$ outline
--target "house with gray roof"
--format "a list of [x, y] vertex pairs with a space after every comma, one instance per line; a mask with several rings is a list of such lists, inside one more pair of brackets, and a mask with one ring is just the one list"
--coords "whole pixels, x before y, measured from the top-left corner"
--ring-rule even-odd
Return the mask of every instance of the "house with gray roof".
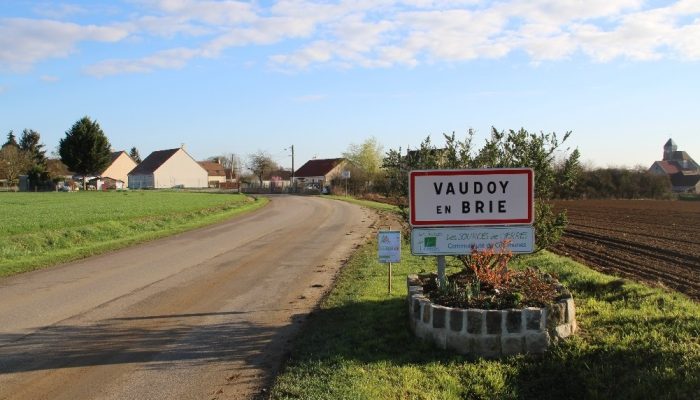
[[128, 174], [128, 187], [131, 189], [138, 189], [153, 188], [157, 189], [168, 188], [205, 188], [208, 184], [208, 174], [206, 170], [182, 148], [154, 151]]

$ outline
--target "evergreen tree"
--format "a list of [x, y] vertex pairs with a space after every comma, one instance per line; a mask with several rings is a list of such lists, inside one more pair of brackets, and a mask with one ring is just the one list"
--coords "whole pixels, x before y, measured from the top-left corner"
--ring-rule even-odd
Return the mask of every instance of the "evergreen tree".
[[33, 130], [25, 128], [20, 139], [19, 146], [20, 149], [29, 153], [35, 165], [39, 165], [41, 166], [46, 164], [46, 158], [45, 154], [44, 145], [40, 143], [40, 134]]
[[[59, 141], [59, 153], [63, 162], [68, 168], [84, 177], [91, 174], [98, 174], [104, 170], [109, 164], [111, 160], [111, 147], [107, 138], [98, 123], [86, 116], [79, 120], [66, 132], [66, 136]], [[86, 178], [82, 181], [84, 190], [86, 186]]]
[[9, 146], [19, 147], [17, 142], [13, 131], [11, 130], [10, 130], [7, 136], [7, 140], [5, 144], [3, 144], [2, 148]]
[[136, 147], [132, 147], [129, 153], [129, 156], [138, 164], [140, 164], [142, 161], [138, 150]]
[[43, 149], [44, 145], [40, 143], [40, 134], [34, 130], [28, 129], [24, 129], [19, 144], [19, 148], [26, 153], [29, 161], [29, 165], [26, 172], [29, 178], [30, 184], [35, 187], [41, 183], [49, 178], [47, 172], [45, 150]]

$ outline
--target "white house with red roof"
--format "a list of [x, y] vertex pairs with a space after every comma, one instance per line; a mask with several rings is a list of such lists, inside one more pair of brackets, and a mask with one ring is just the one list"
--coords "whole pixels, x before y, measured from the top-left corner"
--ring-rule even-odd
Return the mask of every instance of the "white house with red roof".
[[333, 159], [313, 159], [308, 161], [294, 173], [293, 184], [305, 187], [310, 186], [320, 189], [329, 184], [335, 177], [340, 177], [348, 162], [345, 158], [335, 158]]
[[226, 170], [219, 160], [215, 161], [200, 161], [199, 164], [207, 171], [208, 175], [208, 187], [220, 187], [221, 184], [227, 182], [227, 174]]

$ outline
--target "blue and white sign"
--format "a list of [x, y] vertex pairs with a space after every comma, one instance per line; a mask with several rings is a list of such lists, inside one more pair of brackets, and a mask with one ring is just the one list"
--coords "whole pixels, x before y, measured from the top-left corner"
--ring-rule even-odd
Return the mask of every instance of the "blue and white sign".
[[396, 263], [400, 262], [401, 254], [401, 231], [378, 231], [378, 257], [380, 263]]

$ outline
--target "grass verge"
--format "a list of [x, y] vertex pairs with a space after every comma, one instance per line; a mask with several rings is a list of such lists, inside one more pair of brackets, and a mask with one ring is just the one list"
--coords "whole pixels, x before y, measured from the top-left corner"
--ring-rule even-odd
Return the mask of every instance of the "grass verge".
[[146, 191], [131, 192], [25, 193], [9, 193], [0, 195], [0, 220], [4, 228], [0, 236], [0, 277], [29, 271], [114, 250], [138, 243], [167, 236], [222, 221], [233, 216], [262, 207], [268, 202], [266, 198], [252, 199], [242, 195], [201, 193]]
[[344, 201], [366, 207], [384, 211], [389, 211], [396, 212], [400, 209], [398, 207], [393, 205], [371, 201], [357, 199], [353, 197], [349, 196], [328, 195], [324, 195], [323, 198], [327, 198], [332, 199]]
[[[700, 388], [700, 306], [684, 296], [601, 274], [571, 260], [547, 252], [515, 259], [514, 268], [535, 265], [544, 270], [558, 274], [574, 295], [580, 331], [578, 335], [554, 347], [542, 357], [520, 355], [498, 360], [477, 359], [451, 354], [418, 341], [407, 328], [406, 274], [435, 269], [433, 258], [412, 257], [405, 245], [401, 263], [394, 265], [393, 294], [387, 294], [387, 266], [376, 262], [376, 241], [360, 249], [343, 270], [333, 290], [312, 316], [297, 340], [283, 373], [279, 375], [270, 393], [272, 399], [513, 399], [522, 398], [611, 399], [657, 398], [664, 399], [697, 398]], [[450, 268], [457, 269], [457, 263], [450, 263]]]

